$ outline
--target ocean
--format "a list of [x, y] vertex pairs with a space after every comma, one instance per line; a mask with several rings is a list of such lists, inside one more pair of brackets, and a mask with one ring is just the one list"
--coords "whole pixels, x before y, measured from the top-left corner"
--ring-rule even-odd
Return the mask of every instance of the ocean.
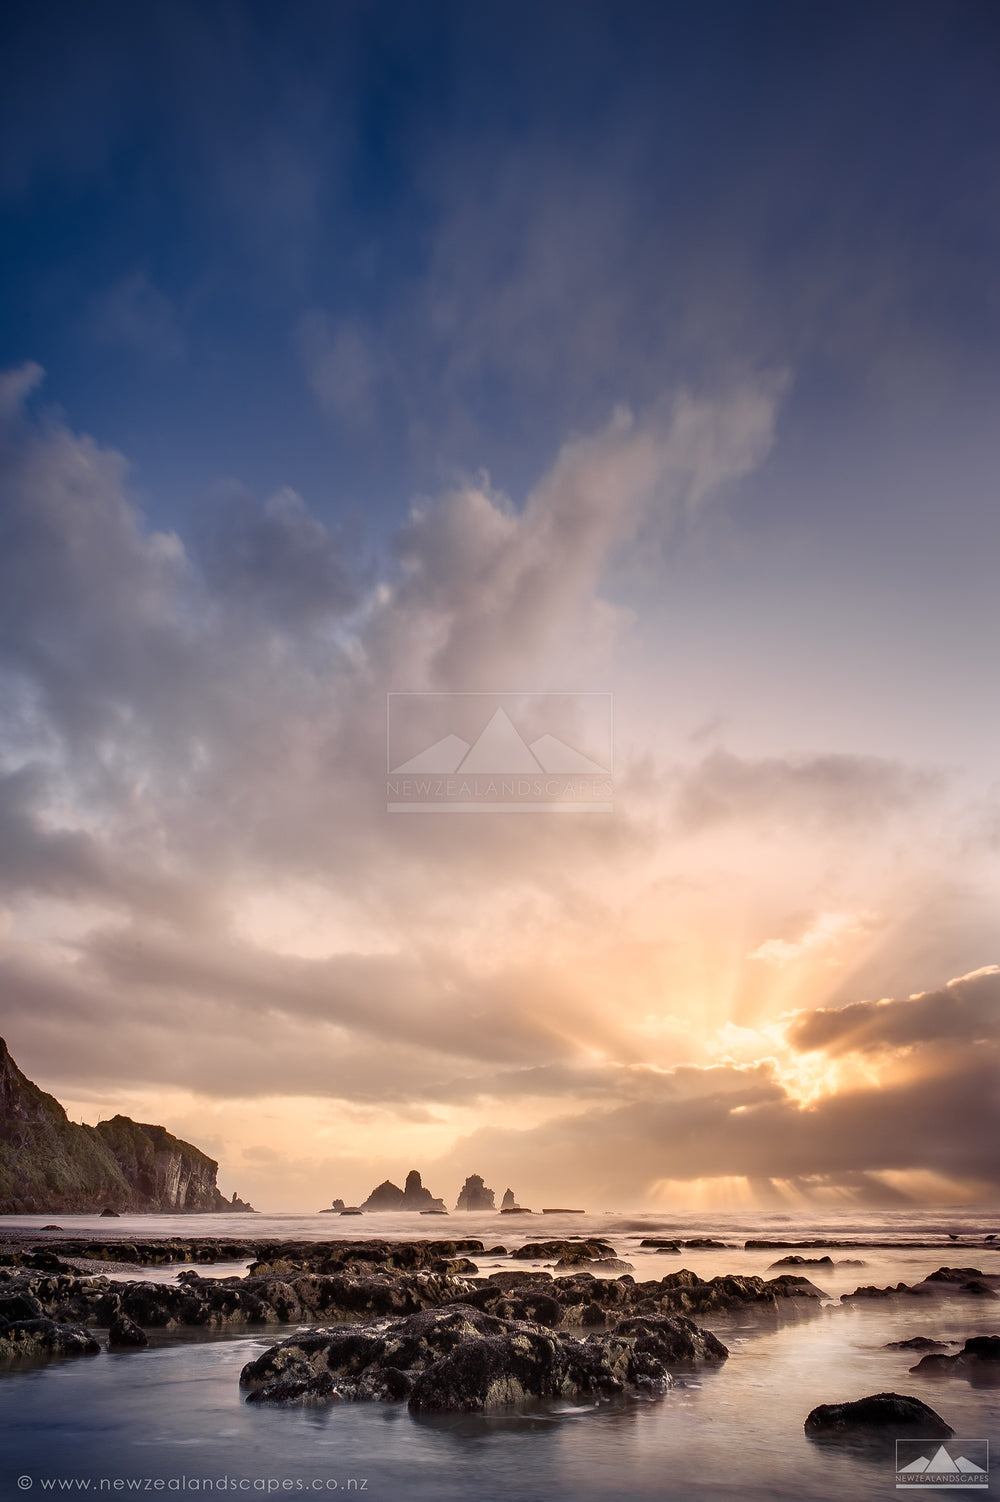
[[[832, 1256], [835, 1265], [801, 1269], [829, 1296], [818, 1307], [793, 1300], [786, 1314], [718, 1313], [701, 1321], [729, 1345], [731, 1357], [721, 1368], [678, 1375], [676, 1385], [661, 1398], [575, 1405], [549, 1404], [495, 1418], [460, 1417], [416, 1418], [402, 1405], [346, 1404], [308, 1410], [246, 1406], [237, 1383], [243, 1365], [294, 1327], [216, 1333], [152, 1331], [148, 1350], [14, 1366], [0, 1374], [0, 1413], [5, 1439], [0, 1474], [3, 1498], [32, 1494], [363, 1495], [386, 1502], [550, 1502], [550, 1498], [611, 1502], [632, 1498], [815, 1502], [884, 1498], [895, 1493], [894, 1446], [832, 1447], [807, 1440], [802, 1425], [812, 1406], [888, 1391], [919, 1396], [946, 1419], [961, 1441], [991, 1440], [1000, 1434], [1000, 1389], [955, 1376], [933, 1379], [909, 1373], [920, 1353], [887, 1349], [887, 1343], [920, 1335], [961, 1343], [970, 1335], [1000, 1333], [999, 1302], [969, 1295], [839, 1303], [839, 1296], [862, 1284], [915, 1283], [943, 1264], [1000, 1274], [1000, 1248], [983, 1240], [1000, 1227], [989, 1210], [705, 1214], [631, 1213], [562, 1217], [365, 1215], [139, 1216], [111, 1221], [82, 1216], [5, 1217], [0, 1227], [33, 1231], [56, 1221], [67, 1236], [333, 1239], [471, 1236], [510, 1249], [531, 1239], [600, 1234], [645, 1279], [687, 1266], [705, 1279], [724, 1273], [764, 1274], [788, 1249], [745, 1249], [746, 1240], [869, 1244], [798, 1249], [802, 1257]], [[643, 1237], [716, 1240], [724, 1246], [669, 1253], [639, 1247]], [[174, 1282], [181, 1264], [123, 1274]], [[474, 1258], [485, 1273], [512, 1265], [500, 1254]], [[198, 1266], [206, 1276], [244, 1271], [245, 1263]]]

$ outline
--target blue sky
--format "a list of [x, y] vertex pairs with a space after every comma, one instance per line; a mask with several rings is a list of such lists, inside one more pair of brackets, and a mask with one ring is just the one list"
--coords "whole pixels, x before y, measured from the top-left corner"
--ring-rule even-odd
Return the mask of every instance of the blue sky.
[[[413, 493], [480, 465], [521, 498], [567, 432], [599, 423], [619, 401], [644, 406], [679, 382], [713, 383], [742, 368], [794, 371], [771, 502], [800, 508], [795, 450], [826, 469], [855, 448], [874, 466], [906, 444], [947, 443], [961, 453], [982, 443], [996, 381], [996, 18], [985, 4], [800, 5], [720, 3], [701, 5], [301, 5], [280, 19], [266, 6], [15, 6], [4, 66], [5, 362], [36, 359], [47, 369], [46, 398], [129, 455], [154, 515], [198, 505], [220, 475], [266, 489], [293, 484], [319, 513], [399, 513]], [[839, 506], [872, 506], [848, 471]]]
[[[9, 6], [0, 53], [0, 371], [0, 689], [0, 984], [12, 1052], [83, 1114], [128, 1109], [216, 1149], [251, 1197], [314, 1196], [334, 1176], [351, 1199], [415, 1140], [444, 1177], [481, 1169], [515, 1099], [524, 1135], [489, 1169], [506, 1181], [562, 1142], [566, 1190], [605, 1192], [579, 1170], [597, 1112], [628, 1142], [637, 1204], [677, 1177], [663, 1145], [677, 1100], [745, 1090], [761, 1122], [754, 1163], [726, 1172], [724, 1130], [703, 1164], [705, 1179], [771, 1181], [773, 1194], [982, 1194], [984, 1173], [962, 1125], [930, 1179], [931, 1143], [873, 1154], [868, 1126], [807, 1187], [779, 1150], [795, 1111], [872, 1123], [872, 1037], [802, 1017], [890, 997], [902, 1012], [877, 1068], [905, 1095], [937, 1058], [941, 1099], [970, 1100], [970, 1053], [995, 1011], [1000, 838], [995, 677], [1000, 278], [996, 7], [985, 0], [548, 4], [28, 4]], [[434, 829], [386, 820], [377, 783], [386, 691], [613, 690], [621, 765], [614, 821]], [[303, 1120], [335, 1142], [363, 1128], [364, 1152], [302, 1149]], [[266, 1094], [281, 1169], [253, 1137]], [[837, 1035], [835, 1055], [795, 1043]], [[914, 992], [937, 998], [910, 1021]]]

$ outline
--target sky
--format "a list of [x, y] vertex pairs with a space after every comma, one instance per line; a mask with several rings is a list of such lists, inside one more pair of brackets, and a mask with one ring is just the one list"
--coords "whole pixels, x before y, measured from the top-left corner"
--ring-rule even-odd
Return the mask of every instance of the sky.
[[[239, 4], [121, 4], [8, 6], [0, 60], [0, 1020], [14, 1058], [79, 1121], [123, 1113], [165, 1125], [220, 1159], [220, 1184], [266, 1210], [313, 1210], [416, 1168], [449, 1203], [473, 1171], [528, 1204], [576, 1202], [591, 1209], [853, 1206], [996, 1202], [1000, 988], [1000, 702], [996, 688], [1000, 345], [999, 15], [990, 0], [640, 2]], [[387, 695], [422, 694], [471, 742], [495, 694], [573, 740], [554, 707], [614, 698], [613, 811], [395, 815], [387, 810]]]

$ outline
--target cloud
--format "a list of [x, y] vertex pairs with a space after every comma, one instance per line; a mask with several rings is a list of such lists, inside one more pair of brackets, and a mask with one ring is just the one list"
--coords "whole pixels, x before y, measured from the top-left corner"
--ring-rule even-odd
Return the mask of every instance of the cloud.
[[870, 916], [829, 912], [819, 914], [797, 940], [774, 938], [765, 941], [750, 953], [750, 958], [781, 967], [810, 953], [827, 951], [835, 946], [842, 938], [863, 933], [873, 921]]
[[936, 1079], [845, 1090], [805, 1106], [791, 1099], [761, 1065], [745, 1071], [743, 1091], [715, 1090], [711, 1072], [703, 1072], [701, 1091], [677, 1098], [666, 1080], [660, 1098], [562, 1116], [524, 1130], [491, 1126], [460, 1140], [435, 1171], [458, 1170], [463, 1162], [490, 1176], [502, 1176], [505, 1164], [517, 1162], [537, 1193], [546, 1189], [585, 1197], [602, 1208], [648, 1203], [662, 1180], [681, 1185], [698, 1180], [744, 1181], [751, 1186], [769, 1186], [792, 1198], [840, 1197], [845, 1204], [857, 1199], [884, 1204], [907, 1198], [896, 1177], [928, 1171], [963, 1186], [967, 1195], [1000, 1191], [1000, 1175], [994, 1146], [1000, 1126], [996, 1053], [992, 1052]]
[[724, 749], [715, 749], [687, 774], [680, 785], [677, 804], [681, 827], [694, 831], [734, 821], [789, 825], [826, 823], [839, 825], [862, 826], [913, 805], [941, 786], [940, 774], [877, 757], [846, 754], [825, 754], [812, 756], [744, 758]]
[[95, 339], [101, 342], [124, 347], [156, 360], [168, 362], [181, 359], [185, 354], [186, 341], [177, 313], [169, 297], [153, 284], [145, 271], [137, 269], [127, 275], [94, 301], [90, 312], [89, 325]]
[[857, 1002], [838, 1009], [818, 1009], [801, 1015], [788, 1029], [787, 1038], [792, 1047], [804, 1051], [820, 1049], [832, 1056], [877, 1053], [884, 1050], [913, 1048], [933, 1044], [974, 1044], [996, 1039], [1000, 1033], [1000, 966], [989, 966], [951, 981], [943, 988], [918, 994], [909, 998]]
[[345, 616], [361, 602], [361, 581], [354, 577], [350, 560], [340, 538], [311, 514], [301, 496], [286, 486], [262, 502], [246, 491], [230, 489], [228, 495], [218, 496], [202, 535], [200, 557], [208, 589], [217, 607], [231, 607], [294, 631]]
[[311, 309], [301, 316], [296, 328], [295, 340], [311, 388], [321, 407], [340, 423], [372, 429], [378, 413], [379, 386], [384, 374], [381, 360], [374, 352], [371, 341], [356, 322], [345, 322], [335, 326], [323, 309]]
[[[0, 997], [19, 1019], [8, 1040], [27, 1065], [91, 1091], [196, 1092], [184, 1132], [241, 1102], [283, 1101], [287, 1119], [315, 1100], [365, 1115], [374, 1155], [404, 1120], [446, 1156], [522, 1154], [591, 1190], [642, 1192], [664, 1177], [789, 1174], [874, 1175], [920, 1155], [965, 1178], [981, 1172], [976, 1140], [961, 1157], [958, 1138], [873, 1155], [867, 1134], [889, 1128], [867, 1092], [800, 1107], [772, 1063], [706, 1068], [706, 1037], [729, 1016], [751, 1031], [796, 1001], [763, 994], [781, 966], [759, 966], [740, 989], [748, 947], [745, 911], [767, 910], [758, 935], [799, 932], [790, 920], [772, 923], [775, 901], [758, 859], [722, 871], [719, 831], [772, 831], [821, 868], [831, 830], [876, 839], [881, 815], [912, 812], [936, 785], [929, 774], [866, 757], [748, 758], [721, 749], [687, 767], [626, 774], [615, 819], [418, 820], [387, 817], [384, 801], [385, 692], [590, 684], [629, 639], [631, 616], [603, 593], [608, 570], [622, 550], [643, 549], [760, 461], [772, 440], [777, 398], [769, 381], [710, 400], [685, 394], [568, 439], [519, 507], [481, 475], [418, 502], [378, 563], [366, 561], [287, 488], [261, 500], [233, 484], [214, 496], [212, 522], [189, 539], [150, 529], [131, 493], [125, 459], [45, 412], [35, 418], [19, 406], [40, 375], [28, 366], [8, 379], [0, 451], [0, 670], [6, 686], [0, 744], [0, 878], [10, 919], [0, 952]], [[870, 909], [819, 874], [794, 909], [826, 915], [798, 937], [756, 941], [771, 960], [850, 935], [829, 916]], [[915, 1087], [897, 1081], [900, 1121], [917, 1115]], [[526, 1132], [475, 1136], [477, 1125], [522, 1119]], [[974, 1105], [954, 1086], [959, 1119], [972, 1129]], [[956, 1073], [935, 1083], [943, 1105]]]

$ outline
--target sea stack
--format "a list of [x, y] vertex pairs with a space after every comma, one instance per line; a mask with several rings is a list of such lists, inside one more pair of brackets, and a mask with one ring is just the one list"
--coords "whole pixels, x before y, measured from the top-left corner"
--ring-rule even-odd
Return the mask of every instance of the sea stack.
[[404, 1189], [387, 1180], [375, 1188], [361, 1207], [365, 1211], [383, 1212], [388, 1211], [419, 1212], [426, 1210], [445, 1210], [444, 1200], [435, 1197], [423, 1186], [420, 1173], [414, 1169], [408, 1173]]
[[467, 1178], [457, 1201], [456, 1209], [460, 1211], [484, 1211], [496, 1209], [494, 1191], [486, 1186], [482, 1177], [476, 1173]]

